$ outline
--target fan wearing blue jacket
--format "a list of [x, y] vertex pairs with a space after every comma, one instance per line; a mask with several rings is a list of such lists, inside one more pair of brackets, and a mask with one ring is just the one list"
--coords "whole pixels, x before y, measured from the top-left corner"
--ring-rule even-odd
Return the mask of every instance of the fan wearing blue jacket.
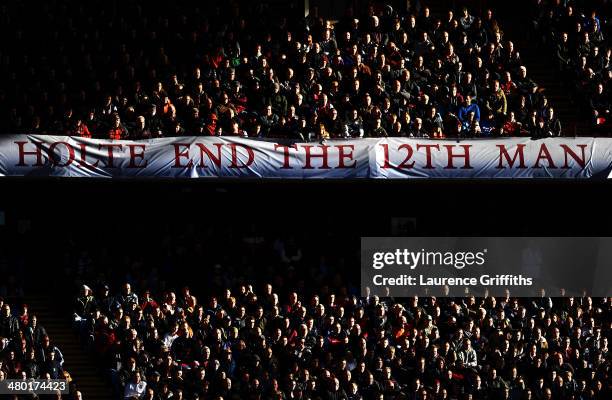
[[470, 95], [466, 95], [464, 103], [461, 107], [460, 106], [458, 111], [458, 115], [457, 115], [463, 126], [470, 123], [468, 116], [472, 111], [474, 114], [474, 118], [476, 121], [480, 121], [480, 109], [477, 103], [472, 103], [472, 99]]

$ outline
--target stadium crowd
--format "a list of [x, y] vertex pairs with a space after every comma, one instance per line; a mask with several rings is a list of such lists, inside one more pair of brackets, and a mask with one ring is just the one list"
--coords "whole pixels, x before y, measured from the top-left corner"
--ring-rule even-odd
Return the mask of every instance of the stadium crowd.
[[609, 20], [612, 10], [608, 2], [558, 1], [542, 1], [533, 2], [532, 17], [541, 43], [549, 50], [556, 63], [561, 81], [567, 82], [580, 113], [591, 121], [593, 125], [610, 125], [612, 121], [610, 117], [612, 85], [612, 48], [609, 44], [610, 25]]
[[77, 300], [79, 317], [84, 321], [82, 328], [100, 356], [111, 368], [114, 387], [127, 399], [479, 399], [502, 400], [515, 399], [590, 400], [610, 398], [610, 354], [608, 348], [610, 333], [610, 299], [572, 298], [517, 299], [513, 298], [412, 298], [400, 300], [336, 295], [332, 293], [304, 298], [294, 291], [281, 300], [270, 283], [258, 290], [246, 284], [200, 301], [187, 287], [154, 295], [146, 290], [139, 297], [127, 283], [120, 290], [110, 292], [107, 287], [100, 287], [96, 296], [86, 285]]
[[[183, 1], [158, 6], [152, 3], [140, 4], [135, 1], [93, 1], [70, 6], [55, 0], [33, 7], [21, 0], [0, 7], [0, 28], [11, 45], [1, 52], [0, 119], [2, 133], [62, 134], [113, 139], [138, 139], [186, 135], [223, 135], [290, 138], [298, 140], [397, 136], [434, 138], [497, 135], [545, 137], [561, 135], [561, 122], [530, 76], [510, 38], [505, 37], [493, 10], [489, 9], [479, 16], [466, 8], [433, 16], [427, 6], [419, 10], [394, 10], [380, 1], [359, 11], [351, 8], [337, 21], [324, 20], [314, 7], [307, 18], [273, 16], [263, 2], [216, 1], [200, 6]], [[23, 28], [32, 25], [48, 27], [48, 36]]]
[[9, 379], [24, 379], [28, 378], [43, 379], [66, 379], [63, 367], [64, 359], [61, 350], [52, 343], [44, 327], [38, 321], [36, 315], [30, 314], [27, 304], [23, 304], [18, 307], [12, 306], [0, 297], [0, 380]]
[[113, 253], [80, 250], [73, 261], [79, 265], [71, 281], [84, 282], [74, 300], [74, 326], [108, 373], [118, 399], [374, 399], [571, 400], [603, 400], [611, 397], [609, 369], [612, 301], [606, 298], [473, 298], [394, 298], [360, 297], [358, 288], [351, 284], [352, 274], [342, 274], [341, 259], [328, 256], [338, 252], [339, 241], [316, 238], [312, 244], [295, 237], [273, 237], [254, 232], [241, 236], [224, 236], [215, 230], [199, 236], [187, 228], [175, 237], [162, 238], [150, 260], [139, 255], [121, 255], [122, 263], [113, 263]]

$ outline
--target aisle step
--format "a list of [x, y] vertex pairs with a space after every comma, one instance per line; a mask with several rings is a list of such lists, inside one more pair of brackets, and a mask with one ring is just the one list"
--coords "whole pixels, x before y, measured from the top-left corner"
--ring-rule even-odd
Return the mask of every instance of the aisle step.
[[41, 326], [45, 328], [53, 344], [57, 346], [63, 354], [65, 361], [64, 367], [70, 374], [74, 381], [76, 386], [83, 394], [83, 398], [87, 400], [113, 400], [110, 387], [90, 356], [73, 331], [69, 314], [58, 313], [54, 307], [53, 299], [42, 296], [30, 296], [25, 299], [30, 308], [31, 315], [36, 315]]

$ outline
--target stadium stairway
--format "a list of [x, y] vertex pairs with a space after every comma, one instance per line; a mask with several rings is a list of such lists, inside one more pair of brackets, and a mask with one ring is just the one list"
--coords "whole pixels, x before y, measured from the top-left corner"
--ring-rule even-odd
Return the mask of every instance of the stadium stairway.
[[56, 311], [54, 299], [42, 296], [29, 296], [25, 299], [30, 308], [30, 313], [37, 316], [40, 324], [45, 328], [51, 340], [62, 352], [65, 360], [64, 368], [69, 372], [77, 389], [81, 391], [85, 400], [112, 400], [112, 392], [110, 386], [105, 381], [101, 372], [97, 368], [77, 336], [73, 331], [68, 315]]
[[551, 105], [555, 108], [558, 118], [561, 120], [565, 136], [576, 136], [588, 134], [588, 124], [577, 122], [579, 118], [576, 104], [570, 96], [570, 92], [563, 81], [556, 72], [557, 68], [548, 52], [543, 50], [541, 45], [525, 15], [513, 13], [503, 13], [500, 17], [500, 24], [504, 32], [504, 39], [513, 41], [520, 54], [524, 64], [527, 68], [528, 74], [539, 86]]

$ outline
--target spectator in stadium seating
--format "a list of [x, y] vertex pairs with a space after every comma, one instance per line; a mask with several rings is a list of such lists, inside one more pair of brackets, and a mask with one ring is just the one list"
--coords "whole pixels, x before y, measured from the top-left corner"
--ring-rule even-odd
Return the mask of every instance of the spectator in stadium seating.
[[48, 350], [46, 354], [46, 358], [42, 366], [42, 370], [43, 374], [48, 374], [50, 379], [60, 379], [64, 377], [62, 366], [60, 362], [56, 357], [56, 352], [53, 350]]
[[42, 343], [44, 337], [47, 336], [46, 330], [39, 323], [38, 325], [38, 320], [36, 315], [32, 315], [29, 322], [24, 329], [25, 336], [28, 341], [29, 346], [33, 346], [38, 345]]
[[461, 28], [465, 31], [469, 31], [475, 19], [472, 15], [469, 14], [469, 10], [468, 9], [464, 7], [462, 11], [462, 17], [461, 15], [460, 20]]
[[540, 139], [545, 138], [551, 136], [551, 131], [549, 130], [544, 117], [535, 115], [534, 111], [533, 122], [531, 120], [530, 123], [532, 123], [527, 125], [532, 133], [532, 137]]
[[556, 54], [558, 65], [559, 70], [563, 72], [567, 72], [571, 67], [571, 52], [568, 33], [563, 31], [560, 36], [559, 42], [556, 48]]
[[127, 139], [128, 135], [128, 132], [124, 125], [122, 124], [120, 116], [118, 114], [114, 114], [111, 118], [112, 119], [112, 123], [111, 127], [108, 132], [108, 138], [112, 140], [118, 140]]
[[[136, 119], [136, 124], [130, 133], [130, 139], [137, 140], [144, 139], [148, 139], [152, 138], [152, 134], [150, 130], [146, 125], [146, 120], [144, 116], [140, 115]], [[195, 135], [199, 134], [200, 132], [193, 131]]]
[[75, 136], [85, 138], [92, 138], [92, 135], [87, 126], [82, 120], [81, 118], [77, 117], [73, 123], [73, 125], [72, 129], [67, 133], [71, 136]]
[[515, 80], [518, 90], [520, 94], [526, 97], [528, 104], [532, 106], [537, 103], [537, 99], [535, 95], [537, 91], [538, 87], [536, 83], [527, 76], [527, 70], [525, 66], [520, 66], [518, 78]]
[[147, 385], [146, 381], [142, 380], [140, 372], [135, 372], [132, 377], [130, 381], [125, 387], [124, 399], [142, 398], [145, 392]]
[[262, 132], [263, 136], [269, 136], [272, 129], [274, 127], [278, 124], [279, 119], [278, 115], [274, 113], [272, 105], [267, 105], [265, 108], [265, 114], [261, 117], [260, 121], [262, 128]]
[[345, 127], [346, 132], [346, 136], [355, 138], [359, 138], [363, 137], [365, 132], [362, 118], [360, 117], [357, 108], [350, 111], [351, 115], [349, 118]]
[[38, 353], [37, 359], [41, 360], [46, 361], [50, 353], [53, 353], [53, 357], [54, 361], [58, 363], [61, 367], [64, 363], [64, 358], [62, 353], [58, 347], [52, 344], [48, 335], [42, 337], [42, 341], [38, 349], [39, 355]]
[[546, 113], [546, 122], [547, 136], [561, 136], [561, 124], [554, 112], [553, 107], [548, 107]]
[[[180, 122], [178, 121], [173, 121], [169, 123], [170, 130], [169, 128], [169, 134], [168, 136], [178, 137], [180, 136], [184, 136], [185, 132], [184, 128], [182, 127]], [[230, 128], [230, 132], [226, 134], [232, 136], [233, 133], [232, 128]]]
[[506, 120], [502, 126], [500, 133], [501, 135], [516, 136], [520, 136], [522, 124], [516, 120], [514, 112], [510, 111], [507, 116]]
[[492, 86], [488, 95], [486, 99], [485, 106], [486, 111], [488, 112], [489, 116], [494, 118], [495, 120], [500, 121], [504, 119], [506, 115], [507, 111], [507, 101], [504, 92], [501, 88], [499, 80], [494, 80]]
[[330, 134], [327, 130], [325, 124], [322, 122], [320, 122], [314, 125], [316, 130], [313, 134], [308, 136], [315, 137], [321, 141], [329, 140], [330, 138]]
[[423, 124], [425, 131], [430, 137], [437, 138], [443, 138], [443, 122], [441, 117], [434, 106], [430, 106], [427, 114], [424, 119]]
[[328, 113], [330, 114], [327, 120], [326, 126], [328, 131], [330, 132], [330, 138], [341, 138], [345, 137], [344, 123], [340, 120], [337, 109], [333, 109]]
[[428, 138], [429, 136], [425, 130], [423, 126], [423, 122], [422, 118], [418, 117], [416, 117], [412, 126], [412, 127], [409, 132], [409, 136], [411, 137], [422, 138]]
[[[75, 320], [80, 320], [80, 316], [87, 315], [91, 313], [95, 304], [93, 294], [91, 289], [87, 285], [83, 285], [79, 297], [75, 300], [74, 309]], [[108, 308], [102, 310], [107, 312]]]
[[595, 124], [600, 124], [604, 123], [608, 120], [610, 113], [610, 102], [608, 96], [604, 92], [604, 87], [603, 83], [597, 83], [595, 91], [591, 97], [589, 103], [594, 121]]
[[[472, 102], [471, 95], [466, 95], [465, 98], [464, 103], [459, 109], [458, 113], [458, 117], [464, 127], [464, 128], [468, 127], [472, 120], [479, 121], [480, 119], [480, 108], [477, 103]], [[472, 118], [468, 118], [470, 114], [472, 114]]]
[[527, 101], [525, 95], [519, 95], [517, 102], [518, 104], [515, 109], [515, 115], [518, 122], [524, 125], [526, 124], [530, 116], [531, 112], [527, 105]]
[[0, 320], [0, 337], [7, 339], [15, 339], [19, 332], [19, 320], [11, 313], [11, 309], [9, 305], [5, 303], [2, 307], [1, 311]]
[[478, 363], [476, 352], [472, 347], [471, 340], [468, 338], [464, 338], [461, 349], [457, 351], [457, 360], [459, 363], [461, 365], [472, 368], [477, 367]]
[[388, 136], [388, 132], [386, 130], [382, 125], [382, 121], [380, 117], [379, 117], [374, 120], [374, 125], [371, 131], [371, 137], [386, 137]]

